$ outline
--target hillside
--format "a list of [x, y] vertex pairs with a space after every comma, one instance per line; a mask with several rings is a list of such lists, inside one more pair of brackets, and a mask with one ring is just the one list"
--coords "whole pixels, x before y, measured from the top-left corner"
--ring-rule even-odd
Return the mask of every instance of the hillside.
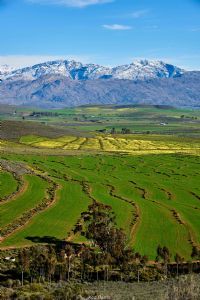
[[54, 108], [92, 104], [139, 104], [143, 103], [150, 104], [160, 104], [178, 106], [198, 107], [200, 104], [200, 72], [188, 72], [179, 77], [171, 78], [159, 78], [144, 80], [138, 80], [134, 81], [130, 80], [108, 79], [100, 80], [72, 80], [58, 74], [52, 75], [45, 75], [34, 80], [5, 80], [0, 83], [0, 103], [5, 104], [26, 105], [50, 108]]
[[47, 108], [55, 108], [94, 104], [143, 104], [183, 106], [194, 107], [198, 107], [200, 102], [199, 96], [200, 92], [200, 72], [187, 72], [175, 66], [167, 64], [161, 61], [151, 61], [143, 60], [141, 61], [136, 61], [130, 64], [112, 68], [91, 64], [84, 64], [73, 61], [56, 61], [48, 62], [17, 70], [9, 70], [8, 66], [1, 67], [0, 76], [0, 104], [7, 104], [35, 106]]
[[174, 78], [153, 79], [136, 81], [111, 79], [107, 80], [77, 81], [71, 80], [59, 75], [46, 75], [41, 78], [31, 81], [24, 80], [14, 81], [7, 81], [0, 83], [0, 102], [8, 104], [36, 106], [49, 108], [84, 105], [89, 104], [139, 104], [143, 103], [150, 104], [161, 104], [177, 106], [185, 106], [198, 107], [200, 104], [200, 72], [188, 72], [180, 77]]

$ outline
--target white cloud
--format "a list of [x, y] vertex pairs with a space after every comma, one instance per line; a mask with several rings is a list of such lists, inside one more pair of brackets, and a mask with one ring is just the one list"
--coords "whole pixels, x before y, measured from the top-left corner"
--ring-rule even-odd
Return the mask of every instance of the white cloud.
[[115, 1], [116, 0], [26, 0], [26, 1], [34, 3], [47, 4], [63, 5], [64, 6], [78, 7], [80, 8], [85, 7], [91, 5], [101, 4], [108, 3]]
[[131, 30], [132, 28], [131, 26], [118, 24], [112, 24], [110, 25], [103, 25], [104, 28], [110, 30], [122, 30], [120, 31], [127, 30]]
[[8, 65], [15, 68], [20, 68], [30, 66], [48, 61], [51, 61], [65, 59], [73, 60], [82, 62], [83, 63], [89, 63], [94, 60], [95, 60], [95, 57], [91, 55], [92, 56], [66, 55], [60, 55], [56, 56], [50, 55], [4, 55], [0, 56], [0, 65]]
[[150, 12], [146, 9], [147, 10], [138, 10], [133, 12], [129, 14], [130, 17], [136, 19], [143, 17], [149, 13]]

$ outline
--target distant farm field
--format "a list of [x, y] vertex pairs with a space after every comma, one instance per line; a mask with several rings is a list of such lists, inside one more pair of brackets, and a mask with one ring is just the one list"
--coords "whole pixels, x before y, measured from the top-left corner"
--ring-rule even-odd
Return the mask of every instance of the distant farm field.
[[186, 141], [150, 140], [143, 140], [140, 138], [139, 140], [137, 136], [132, 136], [130, 135], [125, 137], [118, 135], [111, 135], [105, 136], [97, 135], [96, 137], [90, 138], [68, 136], [64, 136], [60, 138], [53, 139], [49, 139], [36, 136], [24, 136], [19, 140], [20, 144], [28, 145], [33, 147], [40, 148], [54, 149], [71, 150], [99, 151], [108, 152], [124, 152], [133, 153], [139, 151], [146, 151], [150, 151], [158, 153], [160, 152], [169, 153], [175, 153], [181, 151], [191, 153], [195, 153], [200, 152], [200, 143], [194, 143], [192, 144]]
[[31, 153], [52, 154], [65, 155], [70, 153], [74, 154], [87, 153], [120, 153], [136, 155], [149, 154], [165, 154], [182, 153], [187, 154], [200, 155], [200, 144], [199, 140], [192, 141], [188, 138], [176, 138], [172, 136], [152, 135], [126, 135], [114, 134], [104, 135], [96, 134], [92, 137], [72, 136], [63, 136], [56, 138], [50, 138], [33, 135], [22, 136], [17, 142], [2, 140], [0, 140], [0, 149], [6, 152]]
[[[73, 230], [77, 223], [81, 221], [81, 213], [86, 212], [89, 204], [94, 200], [111, 206], [115, 214], [118, 226], [123, 228], [127, 235], [127, 243], [133, 248], [143, 254], [148, 255], [150, 259], [155, 259], [157, 245], [168, 246], [172, 254], [178, 253], [186, 259], [190, 259], [193, 245], [200, 246], [200, 161], [199, 156], [173, 153], [169, 154], [160, 154], [136, 155], [115, 153], [97, 155], [55, 156], [8, 154], [2, 153], [2, 159], [21, 164], [35, 172], [31, 175], [25, 175], [24, 179], [30, 187], [28, 190], [24, 189], [12, 199], [0, 203], [1, 226], [6, 233], [5, 228], [20, 218], [20, 215], [38, 205], [47, 196], [50, 182], [54, 182], [57, 186], [53, 200], [49, 205], [39, 212], [35, 211], [26, 222], [21, 221], [18, 228], [2, 236], [1, 247], [15, 247], [29, 245], [40, 242], [47, 242], [54, 238], [80, 242], [84, 240], [80, 232], [74, 234]], [[118, 141], [108, 138], [103, 141], [104, 145], [109, 142], [109, 148], [117, 149], [125, 145], [124, 141]], [[155, 143], [146, 142], [137, 143], [133, 140], [129, 143], [137, 149], [143, 147], [153, 148]], [[44, 141], [29, 136], [21, 139], [21, 143], [43, 143]], [[64, 148], [69, 144], [81, 144], [68, 138], [58, 140]], [[1, 176], [1, 182], [14, 179], [2, 169]], [[92, 145], [96, 145], [96, 140], [91, 140]], [[87, 148], [84, 140], [81, 146]], [[160, 144], [160, 148], [166, 146]], [[10, 194], [14, 190], [8, 190]], [[178, 146], [173, 144], [174, 149]], [[48, 177], [45, 182], [44, 176]], [[13, 184], [13, 189], [17, 188]]]

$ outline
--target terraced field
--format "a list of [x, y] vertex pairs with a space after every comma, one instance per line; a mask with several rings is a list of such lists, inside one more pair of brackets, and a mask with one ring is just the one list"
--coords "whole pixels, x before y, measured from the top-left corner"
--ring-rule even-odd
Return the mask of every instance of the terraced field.
[[24, 136], [19, 140], [19, 144], [29, 146], [34, 148], [53, 149], [59, 149], [67, 151], [72, 150], [92, 151], [111, 152], [120, 152], [136, 154], [148, 153], [153, 153], [157, 154], [162, 153], [176, 153], [178, 152], [196, 154], [200, 154], [200, 142], [191, 143], [186, 140], [170, 140], [166, 139], [161, 141], [162, 140], [150, 139], [143, 139], [135, 135], [130, 135], [125, 137], [118, 135], [96, 135], [93, 137], [81, 137], [65, 136], [58, 138], [51, 139], [38, 136], [30, 135], [32, 136]]
[[[28, 245], [38, 242], [46, 242], [58, 239], [66, 239], [78, 242], [85, 240], [80, 231], [73, 230], [82, 222], [81, 213], [87, 211], [88, 205], [94, 201], [100, 202], [112, 206], [118, 226], [123, 228], [127, 235], [127, 243], [137, 251], [148, 255], [150, 259], [155, 259], [157, 245], [168, 246], [173, 255], [177, 252], [186, 259], [190, 259], [193, 245], [200, 246], [200, 161], [199, 156], [173, 153], [165, 153], [166, 145], [160, 145], [161, 154], [142, 155], [146, 147], [154, 149], [156, 142], [145, 141], [137, 142], [133, 139], [127, 142], [108, 137], [104, 139], [100, 136], [96, 138], [78, 138], [66, 137], [55, 139], [51, 142], [57, 142], [56, 147], [75, 147], [72, 149], [90, 149], [91, 145], [108, 149], [112, 146], [116, 153], [91, 155], [61, 156], [26, 155], [14, 154], [2, 154], [2, 159], [14, 162], [20, 166], [33, 170], [33, 174], [22, 176], [32, 188], [27, 191], [22, 189], [20, 194], [0, 204], [0, 216], [2, 231], [2, 238], [1, 247], [12, 247]], [[22, 139], [20, 143], [30, 144], [35, 147], [49, 146], [49, 139], [41, 139], [30, 136]], [[17, 223], [21, 216], [28, 210], [33, 212], [27, 219], [12, 228], [11, 223]], [[33, 211], [33, 207], [38, 207], [47, 197], [52, 199], [38, 210]], [[124, 149], [134, 151], [140, 149], [140, 155], [126, 154]], [[2, 170], [2, 182], [6, 181], [7, 173]], [[197, 143], [193, 145], [184, 145], [184, 147], [193, 148], [198, 148]], [[173, 149], [177, 149], [178, 145], [171, 142]], [[9, 235], [5, 231], [6, 226], [10, 228]], [[54, 189], [54, 194], [49, 193]]]
[[12, 201], [6, 201], [5, 203], [1, 203], [0, 210], [0, 228], [2, 228], [6, 226], [21, 215], [26, 211], [28, 211], [36, 206], [41, 201], [42, 201], [45, 195], [46, 184], [43, 180], [36, 176], [30, 175], [26, 175], [25, 177], [26, 187], [21, 195]]
[[7, 198], [8, 197], [16, 191], [18, 186], [17, 182], [14, 177], [13, 177], [11, 173], [4, 171], [0, 170], [0, 201]]

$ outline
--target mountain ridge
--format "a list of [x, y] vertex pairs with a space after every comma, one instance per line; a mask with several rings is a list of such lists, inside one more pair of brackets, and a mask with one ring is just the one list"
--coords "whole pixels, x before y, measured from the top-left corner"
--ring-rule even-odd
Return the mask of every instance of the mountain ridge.
[[30, 67], [27, 67], [11, 71], [1, 75], [0, 80], [17, 80], [21, 79], [29, 80], [33, 80], [45, 75], [52, 75], [59, 74], [73, 80], [84, 80], [107, 79], [118, 79], [139, 80], [137, 79], [145, 80], [151, 78], [167, 78], [174, 77], [182, 75], [186, 71], [182, 69], [170, 64], [168, 64], [162, 61], [144, 60], [134, 60], [131, 64], [121, 65], [114, 67], [106, 67], [96, 64], [85, 64], [71, 60], [55, 60], [34, 65]]
[[84, 105], [91, 104], [143, 104], [162, 105], [185, 106], [195, 107], [200, 106], [200, 72], [188, 72], [180, 77], [143, 80], [137, 80], [137, 81], [113, 79], [103, 80], [86, 80], [79, 81], [71, 80], [59, 75], [47, 75], [33, 81], [7, 81], [0, 83], [0, 103], [5, 104], [26, 105], [49, 108], [54, 108]]
[[[0, 84], [0, 104], [9, 104], [34, 106], [48, 108], [57, 108], [70, 106], [74, 106], [98, 104], [114, 104], [118, 105], [131, 104], [165, 105], [195, 107], [200, 107], [200, 71], [185, 71], [175, 66], [166, 64], [160, 61], [150, 61], [144, 60], [135, 62], [129, 65], [125, 65], [113, 68], [102, 67], [98, 65], [90, 64], [85, 65], [72, 61], [57, 61], [49, 62], [9, 72], [1, 77]], [[66, 63], [68, 72], [66, 75]], [[112, 75], [108, 73], [112, 71]]]

